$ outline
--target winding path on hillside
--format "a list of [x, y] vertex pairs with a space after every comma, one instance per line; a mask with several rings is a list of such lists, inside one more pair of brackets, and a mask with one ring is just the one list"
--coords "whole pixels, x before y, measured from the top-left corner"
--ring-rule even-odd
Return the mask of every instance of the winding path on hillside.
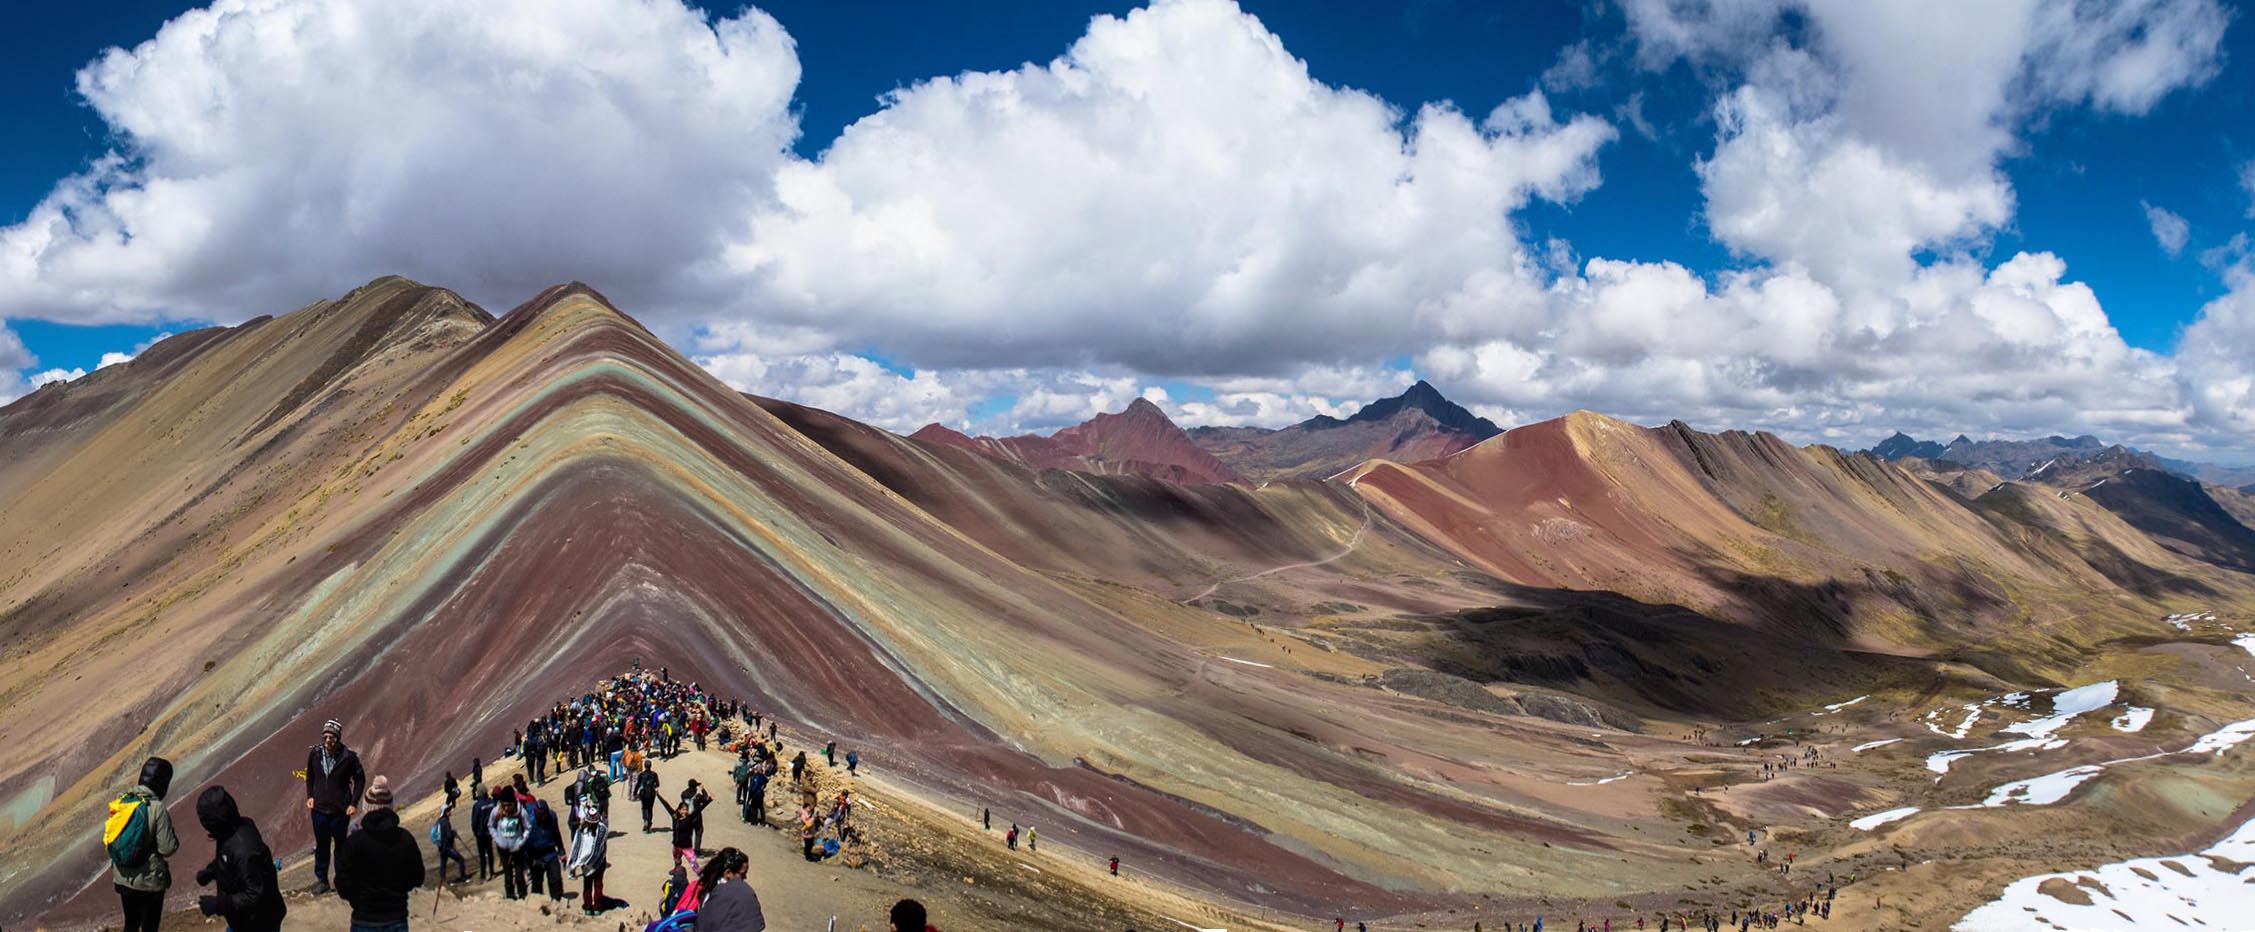
[[1187, 605], [1209, 596], [1222, 585], [1247, 581], [1290, 570], [1326, 565], [1348, 556], [1356, 549], [1371, 523], [1370, 504], [1358, 496], [1362, 511], [1362, 520], [1344, 547], [1338, 552], [1319, 560], [1278, 566], [1252, 574], [1218, 580], [1196, 594], [1186, 598], [1178, 600], [1178, 604]]

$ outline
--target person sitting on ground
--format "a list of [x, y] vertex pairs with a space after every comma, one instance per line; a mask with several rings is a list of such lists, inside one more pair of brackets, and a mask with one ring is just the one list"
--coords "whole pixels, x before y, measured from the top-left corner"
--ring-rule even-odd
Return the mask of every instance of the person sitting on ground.
[[718, 852], [700, 873], [698, 889], [701, 900], [697, 907], [697, 929], [701, 932], [764, 932], [766, 925], [760, 901], [756, 892], [747, 881], [748, 857], [737, 848], [727, 847]]
[[212, 885], [215, 892], [201, 896], [198, 903], [202, 915], [222, 917], [231, 932], [278, 932], [288, 911], [280, 892], [273, 855], [252, 820], [240, 816], [234, 799], [223, 786], [208, 787], [196, 801], [197, 818], [215, 844], [214, 860], [195, 875], [198, 885]]
[[405, 932], [408, 924], [407, 894], [424, 883], [425, 869], [421, 851], [412, 834], [400, 828], [388, 779], [380, 774], [369, 781], [363, 800], [365, 811], [360, 827], [345, 840], [337, 857], [336, 892], [352, 906], [350, 922], [351, 932]]

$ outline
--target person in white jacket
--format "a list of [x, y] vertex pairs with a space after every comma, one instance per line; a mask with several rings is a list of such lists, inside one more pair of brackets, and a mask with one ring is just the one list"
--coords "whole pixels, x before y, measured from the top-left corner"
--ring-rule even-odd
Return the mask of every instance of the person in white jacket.
[[512, 788], [504, 786], [493, 789], [493, 798], [497, 802], [488, 820], [488, 831], [501, 858], [506, 899], [524, 899], [527, 895], [526, 863], [521, 851], [531, 832], [530, 816], [522, 808]]
[[568, 867], [571, 874], [583, 878], [582, 913], [594, 917], [609, 906], [603, 890], [603, 876], [608, 866], [606, 861], [608, 826], [595, 799], [583, 795], [577, 803], [578, 830], [571, 845]]

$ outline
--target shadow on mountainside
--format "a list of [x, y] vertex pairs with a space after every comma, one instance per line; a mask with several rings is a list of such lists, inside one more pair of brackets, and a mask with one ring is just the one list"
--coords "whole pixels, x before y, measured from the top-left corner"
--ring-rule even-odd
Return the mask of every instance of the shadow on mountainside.
[[[2003, 678], [2025, 680], [2030, 674], [1992, 654], [1918, 659], [1856, 648], [1847, 641], [1855, 606], [1875, 596], [1873, 585], [1833, 581], [1817, 585], [1717, 572], [1715, 581], [1745, 601], [1761, 621], [1748, 624], [1725, 621], [1680, 605], [1646, 603], [1618, 593], [1497, 584], [1507, 603], [1487, 608], [1330, 625], [1326, 631], [1345, 640], [1343, 648], [1383, 662], [1408, 663], [1478, 683], [1527, 686], [1566, 692], [1637, 715], [1751, 720], [1845, 696], [1891, 688], [1933, 689], [1969, 679], [1942, 666], [1946, 661], [1966, 662]], [[1936, 597], [1935, 610], [1952, 600], [1990, 595], [1971, 582], [1964, 591]], [[1967, 632], [1928, 620], [1962, 642]]]

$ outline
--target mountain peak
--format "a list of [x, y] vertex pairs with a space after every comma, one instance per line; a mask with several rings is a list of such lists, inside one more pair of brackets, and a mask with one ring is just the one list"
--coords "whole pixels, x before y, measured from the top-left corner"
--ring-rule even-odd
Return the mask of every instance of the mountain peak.
[[[1486, 418], [1476, 415], [1445, 397], [1430, 383], [1421, 379], [1399, 395], [1371, 403], [1350, 416], [1344, 423], [1358, 423], [1385, 420], [1406, 410], [1420, 411], [1448, 430], [1472, 435], [1483, 440], [1501, 433], [1502, 429]], [[1308, 426], [1320, 426], [1311, 422]]]

